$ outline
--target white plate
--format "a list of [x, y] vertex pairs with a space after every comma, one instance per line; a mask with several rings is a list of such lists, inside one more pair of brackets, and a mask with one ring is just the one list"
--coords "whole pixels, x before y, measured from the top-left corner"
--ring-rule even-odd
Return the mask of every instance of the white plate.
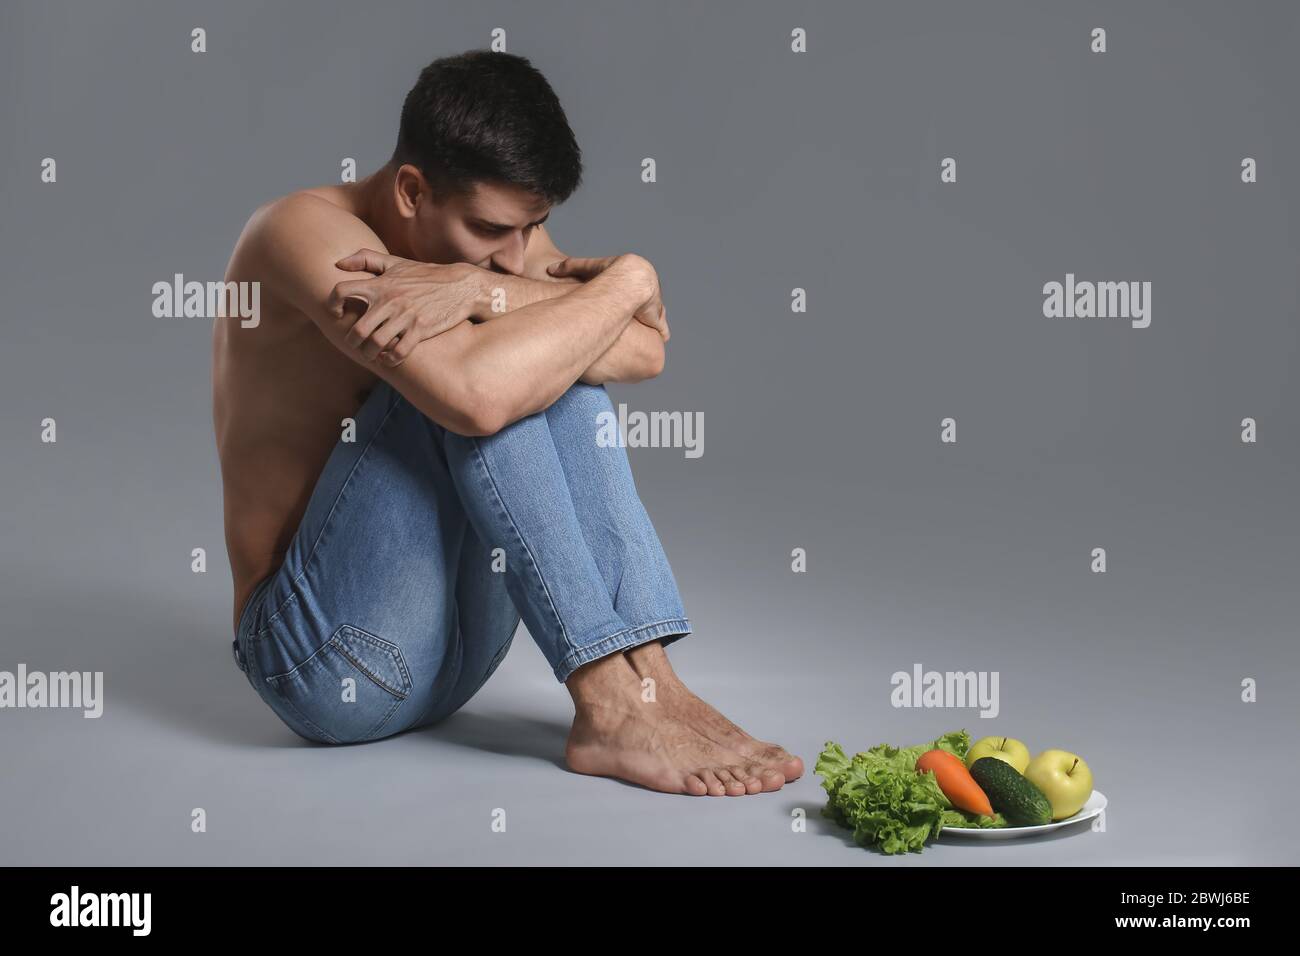
[[1102, 813], [1107, 805], [1107, 799], [1103, 793], [1094, 789], [1089, 798], [1079, 812], [1068, 818], [1044, 825], [1019, 827], [981, 828], [945, 827], [941, 832], [940, 837], [949, 835], [970, 837], [989, 840], [1011, 839], [1034, 836], [1090, 819]]

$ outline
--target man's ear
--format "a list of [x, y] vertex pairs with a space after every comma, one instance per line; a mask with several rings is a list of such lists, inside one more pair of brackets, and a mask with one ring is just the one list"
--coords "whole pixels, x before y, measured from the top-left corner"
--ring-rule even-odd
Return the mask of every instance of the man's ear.
[[412, 164], [404, 164], [399, 167], [393, 181], [394, 199], [398, 213], [404, 218], [414, 218], [419, 202], [430, 194], [430, 187], [422, 172]]

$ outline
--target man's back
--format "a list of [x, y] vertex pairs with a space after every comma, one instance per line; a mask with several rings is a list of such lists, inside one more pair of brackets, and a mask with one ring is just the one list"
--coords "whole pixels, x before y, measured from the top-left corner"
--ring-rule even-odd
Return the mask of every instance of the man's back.
[[308, 317], [276, 297], [266, 281], [277, 266], [262, 240], [267, 232], [341, 230], [364, 236], [370, 231], [355, 214], [347, 187], [326, 187], [298, 192], [256, 210], [239, 238], [226, 271], [226, 282], [261, 282], [259, 324], [246, 328], [228, 318], [215, 319], [213, 335], [213, 416], [223, 481], [226, 542], [234, 579], [234, 622], [256, 583], [278, 569], [306, 507], [316, 481], [341, 432], [342, 420], [353, 415], [379, 378], [335, 348]]

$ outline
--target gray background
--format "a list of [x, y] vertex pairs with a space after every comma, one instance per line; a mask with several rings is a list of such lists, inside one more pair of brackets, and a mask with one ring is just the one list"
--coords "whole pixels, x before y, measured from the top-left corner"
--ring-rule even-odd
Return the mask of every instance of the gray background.
[[[0, 711], [0, 862], [53, 864], [414, 863], [816, 864], [856, 865], [1297, 863], [1285, 826], [1297, 788], [1297, 341], [1298, 14], [1292, 4], [815, 4], [57, 3], [6, 3], [0, 15], [2, 238], [0, 669], [105, 671], [107, 712], [96, 722], [69, 711]], [[230, 659], [230, 593], [210, 407], [210, 322], [152, 318], [150, 285], [173, 275], [217, 280], [245, 218], [258, 203], [297, 188], [336, 181], [345, 155], [367, 173], [389, 156], [402, 97], [428, 60], [486, 44], [496, 26], [551, 79], [585, 151], [585, 187], [550, 220], [560, 248], [575, 255], [637, 250], [659, 266], [674, 334], [660, 379], [610, 391], [633, 408], [704, 412], [705, 456], [633, 448], [632, 465], [698, 631], [671, 652], [686, 681], [750, 731], [801, 754], [809, 773], [778, 793], [730, 800], [670, 797], [560, 769], [571, 703], [525, 634], [481, 694], [441, 727], [347, 749], [311, 746], [293, 735], [256, 697]], [[903, 860], [861, 851], [818, 815], [824, 794], [811, 768], [822, 745], [914, 744], [961, 726], [1082, 753], [1111, 802], [1107, 831], [978, 846], [951, 838]], [[1000, 671], [1002, 714], [891, 708], [889, 676], [918, 662], [928, 669]], [[1153, 282], [1153, 324], [1043, 318], [1041, 285], [1065, 277]], [[1107, 27], [1109, 53], [1089, 53], [1091, 27]], [[942, 157], [958, 158], [958, 184], [938, 182]], [[809, 53], [789, 52], [791, 27], [809, 30]], [[942, 417], [958, 419], [958, 444], [939, 444]], [[809, 313], [790, 314], [792, 287], [808, 288]], [[1240, 183], [1241, 157], [1258, 159], [1260, 182]], [[1244, 416], [1259, 420], [1258, 445], [1238, 441]], [[658, 184], [639, 183], [643, 156], [658, 159]], [[1259, 703], [1239, 702], [1242, 678], [1259, 679]], [[58, 419], [58, 445], [38, 441], [43, 417]], [[1089, 572], [1091, 548], [1108, 549], [1109, 573]], [[208, 29], [208, 53], [190, 53], [191, 27]], [[206, 808], [209, 832], [190, 833], [190, 808]], [[791, 548], [808, 549], [808, 573], [790, 573]], [[44, 156], [58, 159], [58, 184], [38, 180]], [[208, 573], [189, 571], [193, 547], [208, 549]], [[489, 832], [494, 807], [508, 810], [508, 833]], [[808, 811], [808, 833], [791, 833], [790, 813]]]

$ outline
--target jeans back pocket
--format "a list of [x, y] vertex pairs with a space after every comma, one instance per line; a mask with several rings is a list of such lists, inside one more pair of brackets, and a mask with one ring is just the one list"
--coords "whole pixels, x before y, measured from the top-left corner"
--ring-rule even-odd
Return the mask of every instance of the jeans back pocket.
[[400, 650], [396, 645], [356, 627], [344, 624], [311, 657], [288, 672], [266, 677], [266, 684], [306, 725], [328, 743], [348, 743], [364, 741], [380, 736], [398, 709], [411, 693], [412, 681]]

